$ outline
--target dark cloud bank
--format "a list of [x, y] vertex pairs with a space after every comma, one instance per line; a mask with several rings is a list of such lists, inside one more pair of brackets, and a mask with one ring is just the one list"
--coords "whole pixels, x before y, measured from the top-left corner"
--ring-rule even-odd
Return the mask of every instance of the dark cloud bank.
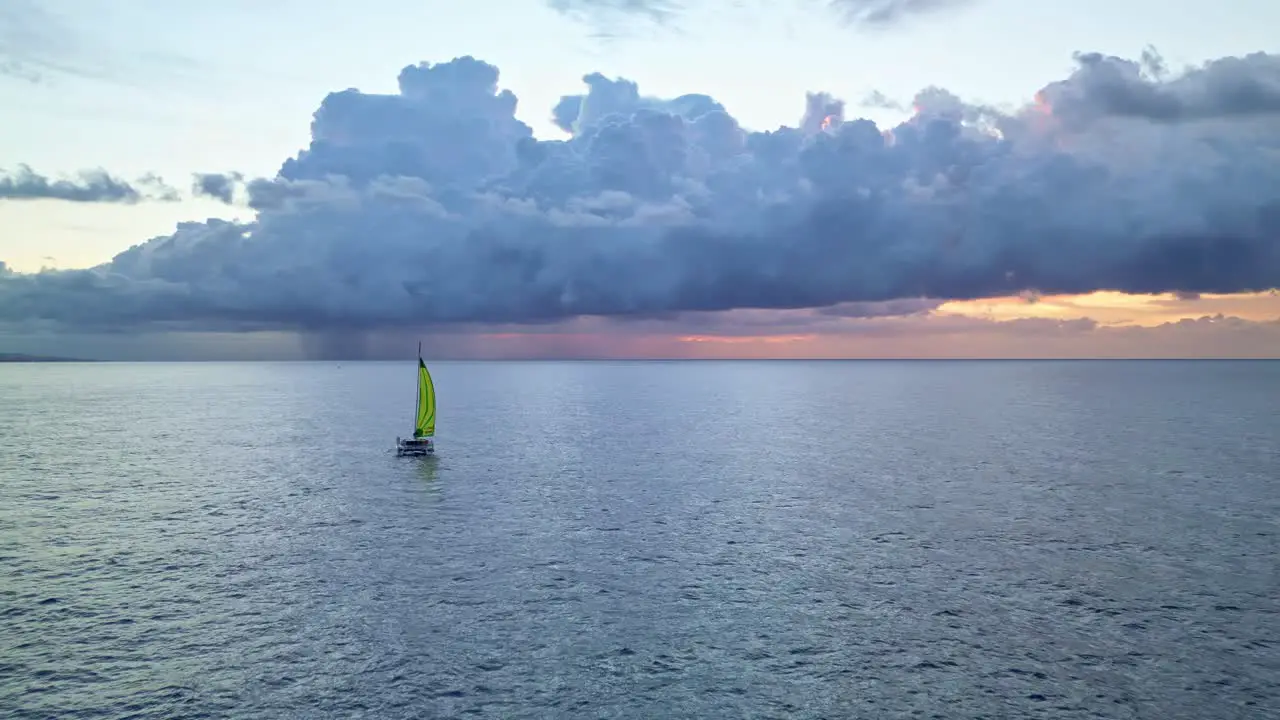
[[937, 87], [918, 93], [912, 118], [891, 129], [844, 116], [844, 103], [824, 93], [811, 94], [799, 126], [749, 132], [707, 94], [655, 99], [629, 81], [587, 74], [584, 93], [565, 97], [551, 111], [571, 139], [539, 141], [515, 115], [517, 98], [499, 87], [499, 69], [471, 57], [403, 68], [397, 95], [332, 92], [313, 116], [311, 144], [267, 180], [210, 174], [196, 179], [197, 193], [255, 207], [258, 217], [246, 225], [210, 219], [128, 249], [100, 268], [24, 275], [0, 270], [0, 321], [42, 320], [85, 328], [127, 328], [168, 322], [206, 328], [373, 329], [470, 322], [535, 323], [582, 315], [668, 317], [682, 312], [739, 308], [794, 308], [918, 298], [967, 299], [1019, 293], [1073, 293], [1097, 290], [1196, 293], [1264, 290], [1280, 284], [1280, 57], [1262, 54], [1222, 59], [1173, 77], [1152, 52], [1139, 61], [1082, 53], [1072, 75], [1042, 89], [1035, 104], [1008, 111], [968, 103]]

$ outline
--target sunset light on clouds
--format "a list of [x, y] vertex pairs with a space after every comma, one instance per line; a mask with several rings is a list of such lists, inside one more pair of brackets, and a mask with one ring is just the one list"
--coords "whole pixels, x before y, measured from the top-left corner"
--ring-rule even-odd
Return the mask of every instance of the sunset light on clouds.
[[[929, 50], [909, 69], [907, 51], [958, 26], [955, 42], [980, 52], [1008, 2], [940, 4], [836, 2], [837, 24], [818, 6], [741, 9], [729, 17], [765, 47], [796, 53], [794, 72], [733, 76], [732, 37], [689, 31], [709, 4], [554, 2], [491, 28], [498, 36], [538, 22], [550, 38], [617, 34], [610, 55], [511, 47], [474, 36], [475, 53], [441, 37], [416, 50], [404, 45], [357, 73], [280, 64], [277, 72], [305, 79], [269, 105], [267, 88], [214, 54], [173, 66], [237, 81], [210, 82], [210, 96], [259, 105], [260, 133], [243, 115], [119, 133], [122, 156], [69, 107], [109, 107], [124, 114], [130, 92], [163, 93], [161, 79], [136, 80], [146, 92], [76, 70], [53, 45], [0, 45], [0, 89], [31, 107], [31, 117], [0, 120], [0, 351], [128, 359], [398, 357], [416, 337], [438, 358], [630, 358], [1276, 357], [1280, 351], [1280, 124], [1280, 58], [1250, 44], [1225, 45], [1236, 25], [1206, 32], [1196, 62], [1181, 60], [1193, 37], [1173, 19], [1155, 33], [1108, 31], [1106, 46], [1129, 42], [1131, 59], [1082, 47], [1094, 28], [1064, 24], [1069, 51], [1008, 41], [1044, 72], [1035, 85], [1005, 86], [1001, 67], [954, 69]], [[864, 70], [843, 81], [826, 65], [804, 74], [801, 43], [769, 30], [771, 12], [836, 48], [841, 37], [865, 32]], [[2, 11], [68, 37], [91, 31], [86, 17], [112, 18], [110, 6], [86, 1], [64, 16], [20, 2]], [[249, 22], [229, 9], [200, 11], [208, 23]], [[685, 85], [676, 58], [709, 57]], [[286, 18], [266, 14], [262, 31], [284, 32]], [[389, 0], [382, 9], [426, 17]], [[611, 68], [583, 76], [578, 62]], [[359, 76], [370, 90], [340, 90]], [[56, 125], [71, 141], [44, 135]], [[846, 93], [817, 91], [837, 81]]]

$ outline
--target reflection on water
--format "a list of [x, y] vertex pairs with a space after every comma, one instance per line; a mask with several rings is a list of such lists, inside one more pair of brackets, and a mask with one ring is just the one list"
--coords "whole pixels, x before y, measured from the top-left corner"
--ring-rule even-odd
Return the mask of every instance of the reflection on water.
[[438, 465], [439, 461], [437, 457], [433, 456], [426, 456], [418, 458], [410, 458], [415, 466], [415, 471], [418, 475], [426, 488], [430, 490], [433, 495], [437, 494], [441, 491], [438, 482], [439, 469]]

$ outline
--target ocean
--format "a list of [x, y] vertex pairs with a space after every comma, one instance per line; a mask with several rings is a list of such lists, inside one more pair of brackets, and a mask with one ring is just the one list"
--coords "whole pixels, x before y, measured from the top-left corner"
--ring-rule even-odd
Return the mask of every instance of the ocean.
[[50, 718], [1263, 718], [1280, 706], [1280, 361], [428, 362], [438, 390], [437, 456], [396, 458], [394, 438], [411, 434], [415, 379], [413, 359], [395, 363], [0, 364], [0, 718]]

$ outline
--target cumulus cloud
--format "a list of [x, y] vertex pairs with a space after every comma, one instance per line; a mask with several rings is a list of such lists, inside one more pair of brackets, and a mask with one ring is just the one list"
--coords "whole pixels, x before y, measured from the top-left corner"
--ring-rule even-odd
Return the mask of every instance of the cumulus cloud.
[[181, 196], [158, 176], [148, 175], [131, 182], [115, 177], [100, 169], [81, 171], [77, 179], [51, 179], [35, 172], [29, 166], [19, 165], [16, 171], [11, 173], [0, 170], [0, 200], [26, 200], [51, 199], [83, 203], [116, 203], [133, 204], [144, 200], [177, 201]]
[[1065, 81], [1052, 83], [1043, 90], [1043, 96], [1059, 118], [1080, 123], [1090, 122], [1102, 117], [1132, 117], [1167, 123], [1202, 119], [1275, 116], [1280, 110], [1280, 56], [1259, 52], [1244, 56], [1215, 59], [1170, 80], [1163, 80], [1169, 70], [1155, 49], [1147, 49], [1139, 62], [1095, 53], [1077, 53], [1078, 71]]
[[233, 172], [231, 173], [198, 173], [193, 176], [192, 191], [196, 197], [203, 197], [221, 201], [227, 204], [232, 204], [235, 199], [235, 191], [238, 184], [245, 180], [241, 173]]
[[405, 67], [396, 94], [332, 92], [313, 115], [311, 143], [270, 178], [203, 177], [200, 192], [226, 199], [238, 193], [258, 212], [253, 222], [195, 222], [125, 251], [101, 268], [0, 277], [0, 321], [45, 320], [67, 325], [132, 327], [161, 322], [220, 328], [386, 328], [448, 323], [538, 323], [578, 316], [653, 317], [742, 308], [814, 308], [926, 298], [933, 300], [1116, 290], [1137, 293], [1228, 293], [1280, 286], [1280, 125], [1270, 113], [1206, 113], [1210, 98], [1239, 97], [1224, 87], [1264, 87], [1278, 58], [1252, 55], [1230, 74], [1196, 69], [1173, 78], [1138, 77], [1148, 93], [1195, 98], [1202, 110], [1149, 117], [1116, 100], [1116, 83], [1099, 81], [1099, 66], [1129, 68], [1129, 60], [1080, 55], [1076, 72], [1036, 94], [1036, 101], [1010, 113], [967, 102], [942, 88], [925, 88], [914, 98], [914, 115], [891, 129], [846, 116], [844, 103], [824, 92], [809, 93], [795, 127], [749, 131], [708, 94], [650, 98], [632, 81], [589, 73], [585, 92], [565, 97], [549, 111], [569, 139], [540, 141], [516, 115], [517, 97], [499, 86], [498, 68], [471, 57]]

